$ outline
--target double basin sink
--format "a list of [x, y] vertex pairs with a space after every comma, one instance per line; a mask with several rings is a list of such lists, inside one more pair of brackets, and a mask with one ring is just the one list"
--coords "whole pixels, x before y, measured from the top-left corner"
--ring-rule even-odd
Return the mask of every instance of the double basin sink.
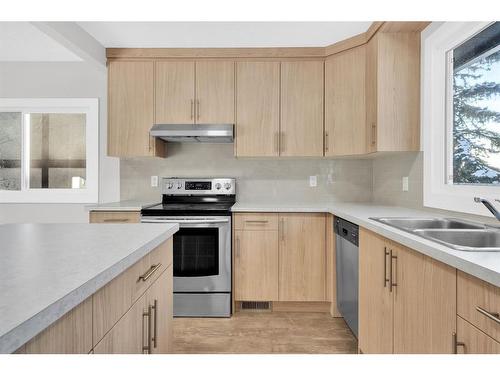
[[467, 251], [500, 251], [500, 228], [473, 222], [451, 218], [424, 218], [390, 217], [375, 217], [370, 219], [419, 236], [426, 239], [436, 242], [456, 250]]

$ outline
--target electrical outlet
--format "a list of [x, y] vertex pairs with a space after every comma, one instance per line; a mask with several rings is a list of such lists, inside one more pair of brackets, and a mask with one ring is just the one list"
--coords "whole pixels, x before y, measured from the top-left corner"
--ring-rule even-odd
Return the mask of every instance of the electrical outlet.
[[404, 192], [408, 192], [409, 190], [409, 181], [408, 176], [404, 176], [406, 177], [402, 177], [402, 191]]
[[151, 187], [158, 187], [159, 181], [159, 177], [157, 176], [151, 176]]
[[312, 187], [316, 187], [317, 185], [317, 176], [310, 176], [309, 179], [309, 186]]

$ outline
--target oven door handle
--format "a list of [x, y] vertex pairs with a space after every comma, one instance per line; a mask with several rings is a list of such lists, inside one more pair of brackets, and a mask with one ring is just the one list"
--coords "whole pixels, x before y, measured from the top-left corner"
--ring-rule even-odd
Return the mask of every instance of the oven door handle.
[[228, 223], [230, 219], [219, 219], [197, 220], [174, 220], [164, 219], [166, 220], [160, 219], [141, 219], [141, 223], [166, 223], [187, 224], [195, 224], [216, 223]]

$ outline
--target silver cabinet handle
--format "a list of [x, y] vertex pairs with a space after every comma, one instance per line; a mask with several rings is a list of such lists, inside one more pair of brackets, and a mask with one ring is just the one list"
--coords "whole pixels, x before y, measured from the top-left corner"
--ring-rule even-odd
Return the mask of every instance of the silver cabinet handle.
[[476, 310], [480, 313], [484, 315], [495, 322], [499, 324], [500, 324], [500, 314], [495, 312], [490, 312], [478, 306], [476, 306]]
[[280, 132], [280, 152], [281, 154], [285, 152], [285, 134], [284, 132]]
[[104, 219], [103, 222], [110, 223], [122, 223], [127, 222], [130, 220], [128, 219]]
[[190, 115], [190, 119], [193, 119], [194, 117], [194, 101], [192, 98], [190, 101], [191, 106], [190, 109], [191, 110]]
[[246, 223], [253, 224], [263, 224], [268, 223], [268, 220], [245, 220]]
[[[393, 282], [393, 260], [395, 260], [396, 262], [396, 267], [397, 267], [397, 256], [395, 256], [393, 255], [393, 251], [391, 248], [390, 253], [390, 264], [389, 271], [390, 275], [389, 288], [390, 292], [392, 292], [393, 288], [397, 286], [397, 282]], [[396, 270], [397, 273], [397, 268]]]
[[457, 335], [454, 331], [452, 334], [452, 346], [453, 354], [458, 354], [458, 347], [460, 346], [464, 348], [465, 348], [465, 343], [461, 342], [459, 342], [457, 338]]
[[389, 254], [386, 247], [384, 247], [384, 288], [386, 287], [388, 282], [390, 281], [387, 275], [387, 258]]
[[281, 133], [277, 132], [274, 134], [275, 142], [275, 148], [276, 154], [278, 154], [279, 156], [280, 146], [280, 134]]
[[281, 228], [280, 233], [281, 231], [281, 241], [284, 241], [285, 239], [284, 233], [285, 227], [284, 217], [280, 219]]
[[151, 349], [150, 345], [151, 331], [151, 306], [148, 306], [148, 307], [147, 311], [143, 311], [142, 318], [142, 331], [143, 329], [142, 339], [143, 341], [144, 339], [144, 318], [147, 318], [147, 331], [146, 340], [147, 344], [145, 345], [144, 346], [144, 340], [143, 342], [142, 350], [148, 354], [150, 354], [150, 349]]
[[325, 135], [325, 153], [329, 152], [329, 134], [326, 130]]
[[162, 265], [163, 264], [159, 263], [155, 265], [152, 265], [148, 271], [146, 271], [143, 275], [139, 276], [137, 282], [142, 281], [144, 282], [148, 280]]
[[200, 103], [199, 99], [196, 100], [197, 104], [197, 107], [196, 112], [197, 120], [201, 119], [200, 118]]
[[153, 330], [153, 335], [151, 339], [153, 343], [153, 347], [156, 348], [157, 346], [157, 322], [158, 308], [157, 299], [155, 299], [154, 302], [153, 307], [152, 305], [151, 309], [154, 310]]

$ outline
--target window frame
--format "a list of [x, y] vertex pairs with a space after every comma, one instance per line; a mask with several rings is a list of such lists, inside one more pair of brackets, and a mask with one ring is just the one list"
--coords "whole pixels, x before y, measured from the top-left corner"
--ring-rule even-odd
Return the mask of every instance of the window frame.
[[450, 56], [449, 51], [492, 24], [492, 22], [447, 22], [440, 24], [434, 24], [422, 32], [422, 91], [421, 95], [422, 109], [421, 123], [424, 155], [423, 178], [423, 205], [429, 207], [486, 216], [491, 215], [483, 205], [479, 205], [472, 200], [476, 196], [492, 199], [500, 197], [500, 186], [476, 185], [456, 185], [448, 183], [449, 157], [448, 153], [450, 142], [449, 135], [450, 125], [450, 112], [452, 104], [451, 96], [449, 60]]
[[[22, 139], [21, 162], [21, 190], [0, 190], [0, 203], [98, 203], [99, 151], [99, 111], [97, 98], [0, 98], [0, 112], [22, 112]], [[86, 139], [86, 187], [82, 189], [67, 189], [29, 188], [29, 169], [30, 165], [29, 144], [29, 124], [26, 120], [27, 113], [84, 113], [86, 117], [85, 135]]]

